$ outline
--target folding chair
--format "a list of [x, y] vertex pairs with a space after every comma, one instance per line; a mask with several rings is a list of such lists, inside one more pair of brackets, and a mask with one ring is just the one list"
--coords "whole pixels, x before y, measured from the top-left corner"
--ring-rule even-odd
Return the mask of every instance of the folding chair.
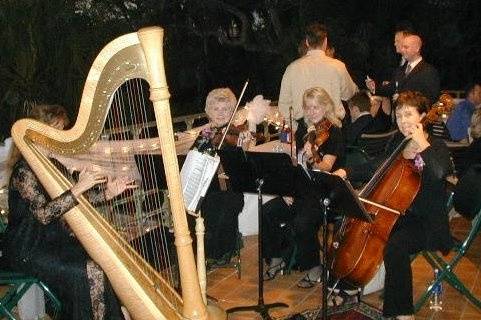
[[357, 145], [367, 153], [370, 158], [375, 158], [383, 153], [387, 144], [392, 137], [399, 130], [395, 129], [385, 133], [373, 134], [362, 134], [357, 141]]
[[[56, 319], [60, 314], [61, 304], [57, 297], [56, 297], [44, 283], [34, 277], [29, 276], [19, 273], [6, 270], [1, 251], [0, 252], [0, 286], [4, 288], [3, 294], [0, 295], [0, 319], [14, 320], [18, 319], [14, 310], [20, 300], [24, 295], [33, 285], [37, 285], [42, 290], [44, 294], [46, 305], [46, 311], [49, 315], [51, 319]], [[1, 238], [4, 234], [6, 227], [6, 216], [2, 215], [0, 217], [0, 248], [2, 247]]]
[[59, 315], [61, 306], [60, 302], [44, 283], [33, 277], [27, 276], [19, 273], [2, 271], [0, 274], [0, 285], [9, 287], [6, 292], [0, 299], [0, 317], [5, 317], [10, 320], [15, 320], [17, 319], [13, 310], [23, 296], [32, 285], [38, 285], [45, 294], [46, 300], [49, 304], [47, 307], [52, 308], [48, 312], [52, 319], [54, 319]]
[[466, 174], [459, 181], [449, 199], [448, 204], [449, 209], [453, 203], [455, 209], [462, 215], [468, 218], [472, 218], [472, 225], [470, 230], [465, 239], [460, 243], [455, 245], [454, 251], [455, 255], [449, 261], [441, 257], [435, 252], [425, 251], [421, 253], [423, 256], [432, 267], [439, 270], [438, 276], [417, 301], [414, 305], [415, 312], [419, 311], [420, 309], [433, 292], [433, 290], [441, 281], [445, 281], [469, 300], [472, 304], [481, 309], [481, 300], [473, 295], [462, 282], [455, 273], [455, 269], [457, 265], [464, 256], [478, 234], [481, 227], [481, 190], [480, 186], [481, 182], [481, 165], [477, 165], [470, 168]]
[[468, 160], [469, 154], [468, 149], [469, 143], [457, 142], [453, 142], [447, 141], [447, 145], [451, 154], [451, 157], [453, 162], [456, 175], [459, 176], [463, 175], [468, 168], [467, 167]]
[[[348, 145], [347, 147], [346, 145], [345, 156], [345, 166], [348, 167], [352, 167], [357, 165], [361, 165], [370, 161], [373, 159], [360, 147], [358, 146], [352, 146]], [[356, 181], [352, 179], [351, 179], [350, 183], [354, 186], [353, 187], [357, 189], [363, 185], [363, 181]]]

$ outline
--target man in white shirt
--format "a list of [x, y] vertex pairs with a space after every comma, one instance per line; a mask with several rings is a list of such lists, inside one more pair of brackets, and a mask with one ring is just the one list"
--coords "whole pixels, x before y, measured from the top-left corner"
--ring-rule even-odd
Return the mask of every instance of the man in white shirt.
[[296, 120], [302, 118], [303, 114], [302, 107], [302, 96], [305, 90], [314, 87], [321, 87], [327, 91], [336, 106], [336, 114], [342, 120], [346, 114], [343, 106], [341, 100], [347, 101], [359, 90], [350, 76], [344, 64], [339, 60], [326, 56], [325, 52], [327, 45], [327, 32], [326, 27], [317, 23], [309, 25], [306, 29], [305, 42], [308, 51], [304, 56], [292, 62], [286, 69], [282, 80], [278, 103], [280, 111], [286, 119], [289, 118], [291, 106], [292, 108], [292, 118]]

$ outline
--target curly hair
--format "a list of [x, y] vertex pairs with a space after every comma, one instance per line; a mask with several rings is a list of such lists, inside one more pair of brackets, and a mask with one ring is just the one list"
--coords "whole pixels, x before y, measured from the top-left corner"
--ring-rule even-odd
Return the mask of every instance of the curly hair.
[[66, 110], [63, 106], [59, 105], [39, 104], [33, 107], [30, 112], [29, 117], [35, 119], [44, 123], [48, 124], [52, 123], [53, 120], [58, 118], [63, 120], [65, 127], [69, 126], [70, 121]]
[[405, 105], [415, 107], [419, 114], [427, 113], [430, 105], [429, 99], [424, 96], [418, 91], [406, 91], [399, 94], [399, 96], [396, 101], [396, 109], [398, 109]]
[[207, 94], [205, 105], [205, 110], [206, 112], [216, 104], [220, 102], [224, 102], [228, 104], [232, 111], [235, 107], [237, 102], [237, 100], [234, 94], [230, 88], [217, 88], [212, 90]]

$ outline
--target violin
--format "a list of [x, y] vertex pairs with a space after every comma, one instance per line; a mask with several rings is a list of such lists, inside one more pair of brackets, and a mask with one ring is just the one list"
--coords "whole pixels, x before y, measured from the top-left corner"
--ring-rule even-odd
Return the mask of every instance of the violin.
[[323, 119], [316, 124], [314, 126], [307, 134], [305, 140], [311, 144], [312, 158], [313, 162], [319, 163], [323, 160], [317, 151], [329, 138], [330, 132], [330, 128], [332, 127], [332, 123], [327, 119]]
[[[242, 133], [247, 131], [247, 124], [243, 124], [238, 126], [232, 125], [228, 127], [229, 128], [225, 127], [217, 130], [217, 131], [214, 135], [211, 141], [213, 145], [217, 148], [221, 147], [223, 146], [219, 146], [220, 143], [225, 132], [225, 135], [225, 136], [223, 145], [234, 146], [238, 146], [239, 142], [239, 137], [240, 137]], [[226, 134], [225, 131], [227, 128], [227, 132]]]

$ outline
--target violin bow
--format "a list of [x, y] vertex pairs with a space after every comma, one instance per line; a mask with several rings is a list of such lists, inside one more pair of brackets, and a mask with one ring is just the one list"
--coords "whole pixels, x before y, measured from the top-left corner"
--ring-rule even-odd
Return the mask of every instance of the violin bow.
[[247, 79], [245, 83], [241, 93], [238, 100], [235, 108], [231, 116], [225, 131], [223, 134], [222, 138], [218, 146], [218, 149], [221, 149], [222, 145], [224, 141], [230, 126], [231, 125], [239, 106], [244, 94], [249, 82], [249, 79]]

